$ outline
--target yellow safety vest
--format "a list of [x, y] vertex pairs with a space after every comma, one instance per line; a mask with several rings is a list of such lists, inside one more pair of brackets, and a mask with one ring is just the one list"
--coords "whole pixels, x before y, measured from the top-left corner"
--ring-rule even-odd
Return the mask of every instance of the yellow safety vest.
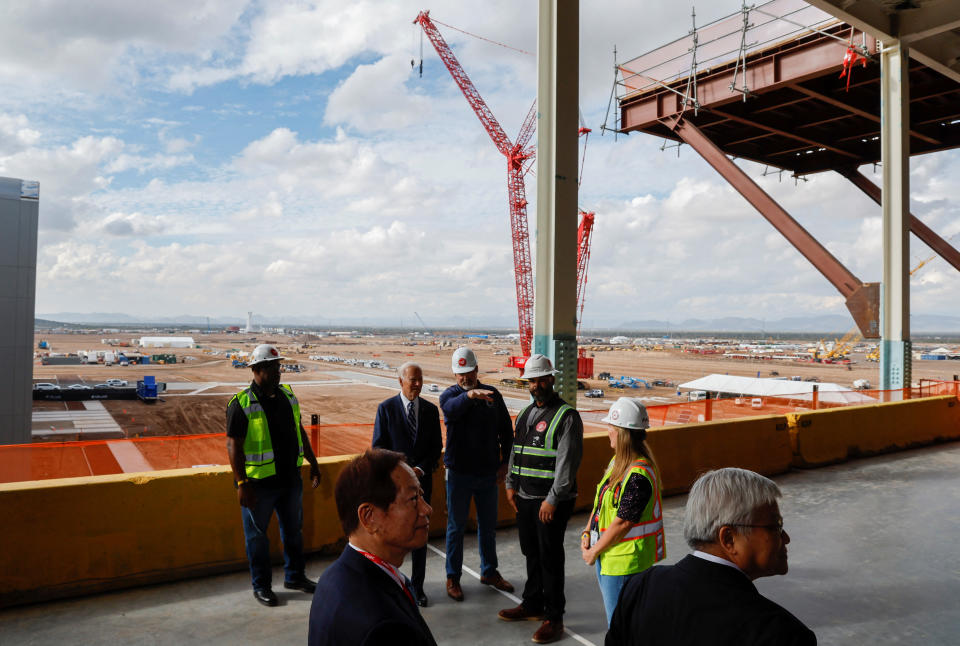
[[633, 474], [640, 474], [651, 483], [652, 494], [638, 523], [634, 524], [620, 542], [609, 547], [600, 555], [602, 575], [620, 576], [637, 573], [645, 570], [666, 557], [665, 539], [660, 495], [656, 473], [650, 464], [642, 458], [632, 464], [622, 481], [612, 487], [607, 483], [615, 460], [611, 460], [597, 488], [592, 515], [599, 531], [591, 533], [591, 545], [595, 544], [601, 533], [607, 530], [617, 514], [622, 489]]
[[[257, 479], [267, 478], [276, 474], [276, 468], [274, 452], [267, 420], [263, 407], [249, 387], [234, 395], [247, 417], [248, 425], [247, 434], [244, 441], [245, 469], [247, 477]], [[299, 451], [297, 462], [298, 468], [302, 465], [304, 456], [303, 441], [299, 426], [301, 417], [299, 403], [292, 390], [287, 384], [281, 384], [280, 389], [287, 398], [292, 408], [293, 416]]]

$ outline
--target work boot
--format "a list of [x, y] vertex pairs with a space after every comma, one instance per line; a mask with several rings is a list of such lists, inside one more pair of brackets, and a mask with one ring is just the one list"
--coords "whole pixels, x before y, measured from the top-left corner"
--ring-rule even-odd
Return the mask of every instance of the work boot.
[[513, 585], [504, 579], [498, 571], [494, 570], [493, 574], [489, 576], [482, 576], [480, 582], [485, 585], [489, 585], [499, 590], [512, 593], [515, 589]]
[[448, 578], [446, 586], [447, 593], [450, 598], [458, 602], [462, 602], [464, 598], [463, 592], [459, 580], [452, 578]]
[[514, 608], [506, 609], [499, 611], [498, 616], [501, 620], [512, 622], [525, 620], [534, 621], [539, 621], [543, 620], [543, 611], [534, 612], [528, 609], [522, 604]]
[[541, 644], [554, 642], [558, 640], [563, 636], [564, 628], [562, 621], [556, 621], [546, 620], [535, 633], [532, 638], [533, 642]]

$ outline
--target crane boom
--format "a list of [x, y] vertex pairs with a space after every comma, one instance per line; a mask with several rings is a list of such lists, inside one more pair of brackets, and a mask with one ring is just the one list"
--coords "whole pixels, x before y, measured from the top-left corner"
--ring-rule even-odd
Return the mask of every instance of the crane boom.
[[433, 45], [438, 54], [493, 141], [498, 150], [504, 155], [508, 155], [513, 145], [476, 88], [429, 16], [429, 11], [421, 11], [413, 22], [419, 24]]
[[590, 255], [592, 231], [596, 213], [584, 211], [580, 209], [581, 219], [578, 229], [577, 266], [577, 290], [576, 294], [577, 312], [577, 334], [579, 337], [582, 326], [585, 292]]
[[429, 11], [420, 11], [413, 23], [420, 25], [500, 153], [507, 157], [508, 201], [510, 215], [521, 353], [529, 357], [533, 334], [533, 318], [534, 292], [532, 263], [530, 251], [524, 176], [534, 155], [533, 149], [525, 147], [535, 127], [535, 104], [528, 113], [521, 128], [517, 143], [511, 142], [429, 16]]

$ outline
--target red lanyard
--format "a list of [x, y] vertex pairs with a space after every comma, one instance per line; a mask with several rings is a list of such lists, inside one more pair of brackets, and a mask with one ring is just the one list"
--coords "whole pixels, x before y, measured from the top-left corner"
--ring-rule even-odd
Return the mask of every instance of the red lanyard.
[[403, 578], [396, 568], [378, 556], [356, 547], [351, 544], [351, 547], [372, 562], [378, 566], [392, 578], [401, 588], [411, 603], [415, 604], [412, 594], [407, 587]]

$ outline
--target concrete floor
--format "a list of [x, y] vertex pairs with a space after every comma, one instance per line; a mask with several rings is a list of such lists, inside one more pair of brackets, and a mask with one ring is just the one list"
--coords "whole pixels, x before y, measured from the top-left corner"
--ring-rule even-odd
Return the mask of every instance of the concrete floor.
[[[813, 470], [792, 472], [776, 478], [785, 493], [781, 507], [791, 539], [789, 575], [758, 580], [759, 590], [790, 610], [815, 631], [821, 644], [960, 644], [960, 562], [955, 545], [960, 531], [960, 444], [953, 443]], [[305, 644], [310, 596], [278, 589], [282, 605], [273, 609], [260, 606], [251, 597], [247, 573], [237, 573], [0, 611], [0, 644], [201, 644], [208, 646], [266, 643]], [[423, 613], [439, 644], [528, 644], [536, 625], [532, 621], [510, 624], [495, 619], [497, 610], [515, 605], [515, 601], [464, 574], [465, 603], [455, 603], [444, 596], [444, 560], [433, 550], [427, 560], [427, 593], [432, 603]], [[561, 643], [602, 644], [606, 626], [594, 573], [580, 559], [576, 537], [587, 516], [579, 513], [569, 524], [567, 543], [567, 636]], [[521, 588], [525, 572], [514, 528], [497, 532], [502, 574]], [[684, 495], [664, 501], [669, 564], [688, 553], [680, 535]], [[476, 569], [479, 561], [475, 537], [466, 541], [465, 566]], [[308, 574], [316, 578], [332, 560], [315, 558], [308, 562]], [[432, 540], [431, 546], [442, 552], [443, 540]], [[276, 582], [283, 580], [279, 568], [274, 575]]]

